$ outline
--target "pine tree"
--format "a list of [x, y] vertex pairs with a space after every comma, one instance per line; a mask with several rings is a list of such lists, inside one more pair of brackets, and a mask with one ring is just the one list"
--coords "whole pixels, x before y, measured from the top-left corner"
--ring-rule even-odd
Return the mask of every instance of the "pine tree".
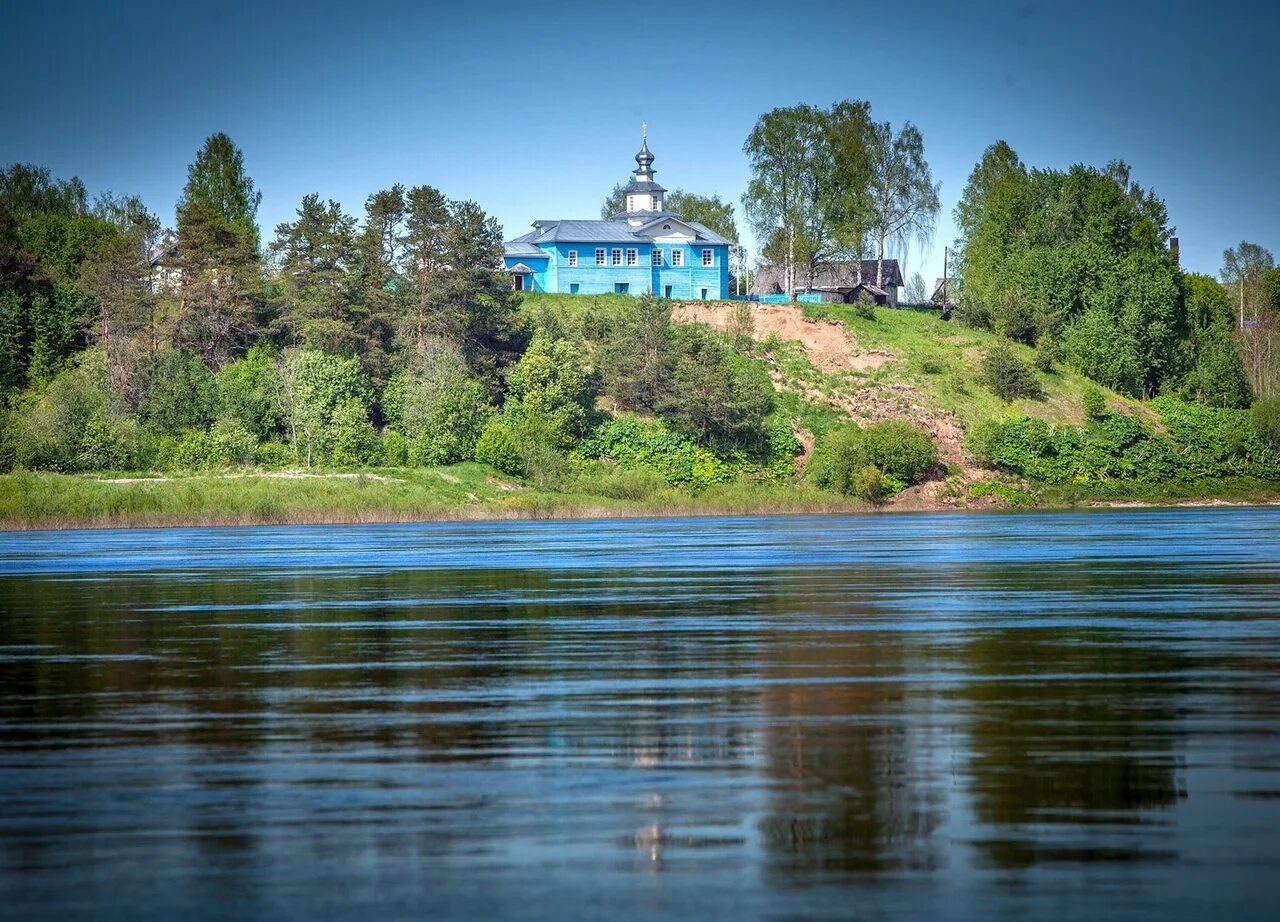
[[261, 194], [245, 171], [242, 153], [225, 133], [217, 133], [209, 137], [188, 170], [188, 179], [178, 207], [180, 212], [189, 206], [206, 205], [248, 237], [252, 248], [256, 253], [260, 243], [258, 230], [255, 222], [257, 210], [261, 201]]
[[363, 355], [367, 343], [366, 312], [359, 296], [358, 277], [355, 271], [356, 245], [354, 218], [343, 214], [339, 204], [331, 200], [326, 203], [315, 193], [304, 196], [295, 221], [279, 224], [270, 251], [278, 270], [283, 293], [283, 304], [278, 323], [294, 344], [343, 356]]

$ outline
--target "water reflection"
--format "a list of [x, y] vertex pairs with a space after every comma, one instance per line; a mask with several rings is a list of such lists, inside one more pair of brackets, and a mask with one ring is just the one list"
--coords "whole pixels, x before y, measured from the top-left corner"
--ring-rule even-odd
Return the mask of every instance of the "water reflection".
[[845, 917], [853, 894], [862, 910], [972, 918], [1038, 915], [1065, 905], [1101, 918], [1143, 912], [1195, 919], [1211, 895], [1239, 918], [1267, 915], [1266, 882], [1280, 863], [1280, 587], [1274, 511], [1076, 515], [130, 532], [0, 537], [0, 900], [33, 918], [360, 915], [370, 906], [456, 918], [595, 915], [603, 900], [632, 916]]

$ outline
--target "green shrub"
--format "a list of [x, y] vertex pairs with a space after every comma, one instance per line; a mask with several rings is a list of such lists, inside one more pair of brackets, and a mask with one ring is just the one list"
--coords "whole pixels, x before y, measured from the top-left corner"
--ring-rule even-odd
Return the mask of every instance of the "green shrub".
[[557, 447], [567, 451], [583, 433], [596, 391], [593, 375], [574, 343], [565, 339], [553, 340], [538, 336], [507, 376], [508, 392], [506, 406], [507, 412], [516, 415], [537, 415], [548, 424], [550, 438]]
[[76, 365], [59, 373], [41, 390], [32, 390], [14, 398], [9, 412], [5, 414], [3, 454], [6, 467], [18, 466], [28, 469], [72, 472], [133, 467], [143, 460], [143, 432], [125, 411], [114, 392], [107, 386], [105, 359], [99, 350], [88, 350], [80, 354]]
[[509, 428], [502, 422], [495, 420], [487, 425], [477, 442], [475, 450], [475, 460], [488, 465], [501, 472], [513, 476], [521, 476], [525, 473], [524, 463], [517, 444]]
[[1065, 330], [1062, 344], [1063, 360], [1091, 379], [1113, 390], [1133, 396], [1142, 396], [1145, 376], [1143, 361], [1135, 350], [1135, 339], [1119, 327], [1114, 318], [1103, 308], [1089, 308]]
[[763, 421], [764, 441], [764, 452], [760, 460], [764, 467], [764, 473], [770, 479], [777, 481], [789, 480], [795, 471], [795, 459], [804, 448], [796, 436], [789, 419], [779, 414], [772, 414]]
[[[342, 440], [343, 463], [354, 463], [349, 459], [361, 455], [371, 443], [376, 442], [376, 434], [367, 420], [372, 388], [355, 359], [344, 359], [319, 351], [299, 351], [290, 355], [284, 363], [282, 382], [286, 423], [298, 453], [308, 465], [332, 459], [338, 442]], [[341, 425], [339, 421], [339, 408], [343, 408]], [[358, 413], [351, 407], [358, 405]]]
[[983, 330], [993, 330], [994, 320], [990, 309], [973, 299], [962, 296], [960, 300], [953, 310], [953, 316], [956, 322], [969, 328]]
[[944, 373], [947, 369], [945, 364], [935, 358], [925, 358], [921, 364], [921, 369], [924, 374], [931, 375], [936, 375]]
[[254, 345], [243, 358], [219, 370], [214, 377], [217, 415], [232, 418], [260, 439], [268, 438], [280, 428], [281, 418], [278, 403], [281, 385], [277, 354], [268, 345]]
[[411, 417], [408, 429], [413, 435], [409, 448], [409, 462], [416, 465], [444, 465], [457, 463], [473, 456], [477, 440], [494, 413], [486, 389], [476, 379], [453, 377], [438, 386], [416, 420]]
[[109, 420], [99, 415], [94, 415], [87, 420], [81, 433], [76, 458], [76, 467], [80, 470], [117, 470], [127, 467], [134, 454], [132, 448], [136, 438], [136, 425], [128, 425], [132, 421]]
[[648, 469], [658, 473], [668, 484], [699, 489], [716, 484], [727, 483], [755, 467], [744, 455], [739, 454], [729, 459], [721, 458], [707, 448], [698, 445], [686, 434], [674, 430], [662, 422], [643, 422], [634, 418], [626, 417], [607, 420], [592, 430], [576, 449], [575, 454], [583, 460], [613, 462], [622, 470]]
[[734, 305], [726, 330], [735, 349], [744, 352], [751, 348], [755, 327], [753, 304], [747, 301], [740, 301]]
[[1007, 402], [1023, 397], [1035, 399], [1043, 398], [1043, 393], [1033, 368], [1017, 356], [1009, 344], [1002, 342], [986, 351], [981, 368], [981, 377], [985, 386], [1003, 400]]
[[1098, 389], [1090, 387], [1085, 390], [1082, 395], [1082, 406], [1086, 418], [1095, 419], [1104, 417], [1108, 412], [1106, 400], [1104, 396]]
[[215, 441], [207, 431], [192, 428], [178, 437], [166, 439], [159, 462], [162, 469], [177, 470], [203, 470], [231, 465], [231, 457], [225, 446]]
[[1038, 371], [1048, 374], [1053, 372], [1056, 365], [1060, 358], [1060, 347], [1055, 337], [1047, 332], [1040, 335], [1036, 342], [1035, 353], [1035, 366]]
[[270, 441], [258, 445], [255, 452], [255, 461], [260, 466], [271, 469], [278, 469], [287, 467], [297, 462], [297, 457], [293, 450], [287, 445], [277, 441]]
[[248, 464], [254, 460], [257, 446], [258, 438], [235, 418], [229, 417], [219, 417], [209, 431], [210, 437], [217, 446], [220, 453], [225, 455], [231, 464]]
[[325, 429], [326, 441], [333, 464], [341, 466], [360, 466], [370, 463], [377, 457], [379, 448], [379, 437], [368, 416], [366, 405], [357, 398], [349, 398], [338, 405]]
[[1280, 393], [1259, 400], [1252, 408], [1251, 417], [1254, 428], [1261, 442], [1272, 450], [1280, 451]]
[[563, 489], [572, 479], [575, 469], [564, 453], [564, 431], [558, 419], [551, 419], [541, 414], [526, 411], [521, 413], [504, 413], [503, 419], [509, 430], [519, 453], [525, 477], [532, 483], [542, 489], [556, 490]]
[[204, 470], [252, 462], [256, 457], [257, 439], [236, 420], [229, 418], [222, 418], [209, 430], [190, 429], [177, 438], [165, 437], [157, 461], [161, 469], [186, 470]]
[[1013, 507], [1030, 505], [1034, 503], [1034, 498], [1015, 486], [992, 479], [971, 484], [968, 488], [970, 498], [977, 499], [991, 497], [996, 497], [1006, 505]]
[[876, 504], [882, 503], [891, 496], [893, 492], [881, 470], [873, 465], [867, 465], [854, 472], [851, 480], [849, 493]]
[[883, 473], [909, 484], [918, 482], [937, 464], [937, 448], [931, 437], [921, 429], [902, 421], [888, 421], [870, 424], [861, 431], [863, 448], [867, 461]]
[[805, 320], [813, 321], [832, 320], [832, 316], [831, 311], [826, 304], [819, 302], [805, 301], [799, 303], [802, 316]]
[[857, 299], [859, 300], [853, 302], [853, 312], [854, 316], [866, 320], [876, 320], [876, 307], [873, 303], [862, 298]]
[[197, 354], [189, 350], [166, 349], [158, 354], [150, 375], [140, 408], [144, 420], [161, 431], [176, 434], [192, 429], [206, 429], [215, 417], [217, 397], [214, 375]]
[[1196, 346], [1194, 365], [1184, 380], [1182, 391], [1187, 399], [1208, 406], [1222, 408], [1248, 408], [1252, 399], [1252, 392], [1236, 347], [1225, 330], [1213, 328], [1201, 336]]
[[882, 499], [912, 483], [919, 482], [937, 462], [936, 446], [927, 434], [906, 422], [892, 421], [872, 424], [863, 429], [850, 425], [840, 426], [828, 432], [818, 441], [806, 472], [809, 479], [821, 488], [847, 495], [856, 495], [871, 499], [867, 489], [872, 480], [865, 470], [872, 467], [882, 476], [873, 483]]
[[1249, 410], [1207, 407], [1167, 397], [1158, 397], [1149, 402], [1149, 406], [1158, 413], [1170, 440], [1176, 444], [1189, 475], [1194, 478], [1230, 476], [1244, 476], [1267, 480], [1280, 480], [1280, 453], [1267, 442], [1256, 424], [1254, 415]]
[[983, 463], [1045, 483], [1082, 485], [1101, 493], [1124, 494], [1139, 486], [1166, 485], [1172, 482], [1193, 483], [1229, 477], [1248, 477], [1266, 480], [1280, 480], [1280, 453], [1268, 448], [1257, 434], [1247, 411], [1209, 408], [1162, 396], [1148, 405], [1159, 414], [1166, 433], [1155, 432], [1136, 419], [1110, 412], [1090, 419], [1084, 427], [1052, 426], [1041, 420], [1022, 418], [987, 422], [973, 429], [966, 447]]
[[409, 462], [409, 442], [402, 433], [388, 429], [383, 432], [380, 439], [379, 456], [379, 465], [386, 467], [406, 467]]

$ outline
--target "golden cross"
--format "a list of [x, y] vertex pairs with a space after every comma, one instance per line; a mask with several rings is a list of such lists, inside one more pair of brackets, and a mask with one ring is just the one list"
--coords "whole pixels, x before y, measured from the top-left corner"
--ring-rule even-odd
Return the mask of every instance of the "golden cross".
[[642, 122], [642, 140], [647, 141], [647, 122]]

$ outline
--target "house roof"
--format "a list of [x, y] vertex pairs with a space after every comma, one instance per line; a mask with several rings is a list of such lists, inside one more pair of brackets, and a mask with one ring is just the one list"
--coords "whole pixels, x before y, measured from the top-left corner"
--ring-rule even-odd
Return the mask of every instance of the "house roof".
[[[680, 220], [676, 215], [665, 213], [647, 213], [655, 219], [648, 226], [634, 227], [625, 220], [583, 220], [539, 221], [533, 231], [507, 242], [504, 246], [504, 255], [509, 257], [528, 256], [546, 256], [546, 252], [536, 249], [542, 245], [560, 243], [651, 243], [654, 237], [661, 236], [664, 231], [651, 227], [659, 218], [668, 217]], [[707, 246], [730, 245], [730, 241], [696, 222], [681, 221], [696, 232], [690, 246]]]
[[513, 241], [505, 245], [504, 250], [504, 255], [510, 257], [539, 258], [547, 258], [548, 254], [537, 247], [527, 243]]
[[621, 190], [625, 193], [643, 193], [666, 192], [667, 190], [655, 181], [634, 179]]
[[[812, 287], [816, 289], [851, 289], [858, 284], [858, 261], [834, 261], [821, 265], [815, 274]], [[772, 294], [782, 291], [785, 274], [783, 266], [767, 265], [760, 268], [753, 283], [755, 294]], [[904, 284], [897, 259], [884, 259], [882, 287], [900, 286]], [[877, 276], [877, 260], [861, 260], [861, 277], [864, 284], [874, 286]], [[797, 287], [807, 283], [803, 269], [797, 266]]]
[[154, 267], [163, 259], [170, 256], [176, 256], [178, 249], [178, 242], [176, 236], [170, 236], [165, 239], [153, 250], [149, 253], [148, 260], [149, 266]]
[[516, 264], [506, 269], [507, 272], [515, 274], [526, 275], [536, 274], [531, 269], [522, 262], [517, 262]]
[[[935, 285], [930, 300], [933, 304], [943, 305], [943, 295], [944, 278], [936, 278]], [[954, 303], [955, 297], [954, 283], [948, 283], [948, 287], [946, 293], [946, 303]]]
[[616, 221], [626, 221], [633, 218], [647, 223], [652, 220], [658, 220], [664, 218], [674, 218], [681, 220], [678, 216], [671, 212], [663, 211], [622, 211], [612, 215], [609, 220]]

